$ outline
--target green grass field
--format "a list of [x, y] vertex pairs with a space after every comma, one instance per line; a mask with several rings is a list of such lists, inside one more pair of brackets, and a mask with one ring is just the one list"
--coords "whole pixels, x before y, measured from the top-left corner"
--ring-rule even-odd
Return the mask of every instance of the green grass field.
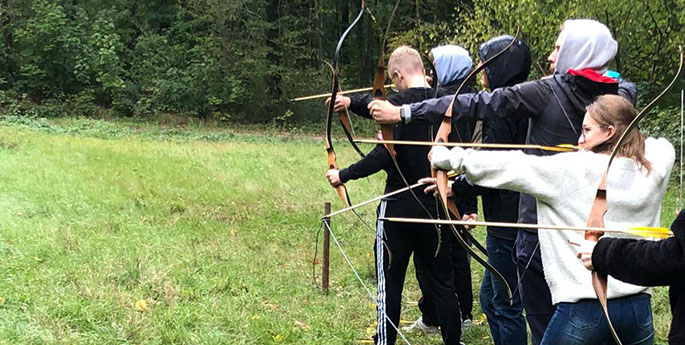
[[[324, 201], [332, 201], [334, 210], [343, 206], [325, 180], [325, 153], [320, 139], [268, 130], [256, 131], [220, 129], [191, 125], [179, 128], [160, 125], [76, 119], [45, 121], [6, 118], [0, 124], [0, 299], [0, 344], [358, 344], [373, 333], [374, 305], [335, 247], [331, 248], [332, 266], [330, 294], [324, 295], [312, 278], [312, 262]], [[375, 291], [372, 245], [374, 234], [349, 215], [333, 219], [333, 230], [366, 283]], [[653, 301], [659, 343], [664, 343], [670, 320], [666, 290], [659, 288]], [[382, 193], [384, 175], [348, 184], [353, 201], [360, 201]], [[468, 344], [490, 344], [489, 332], [476, 302], [476, 323], [462, 338]], [[414, 302], [420, 294], [412, 272], [407, 280], [403, 320], [413, 320], [420, 314]], [[663, 209], [663, 223], [668, 225], [673, 218], [676, 201], [675, 192], [670, 192]], [[342, 166], [357, 159], [344, 142], [336, 141]], [[410, 335], [411, 344], [441, 344], [439, 336]], [[361, 209], [362, 216], [373, 224], [375, 209], [375, 205]], [[474, 263], [474, 292], [478, 291], [482, 269]], [[135, 308], [138, 300], [145, 300], [147, 308]]]

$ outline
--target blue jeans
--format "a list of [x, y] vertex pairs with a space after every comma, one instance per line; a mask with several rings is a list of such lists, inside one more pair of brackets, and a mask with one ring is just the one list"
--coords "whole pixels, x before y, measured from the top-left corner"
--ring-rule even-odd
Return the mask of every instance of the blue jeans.
[[[541, 344], [548, 345], [558, 344], [571, 345], [598, 344], [615, 344], [600, 304], [596, 299], [588, 299], [573, 303], [559, 303], [545, 333]], [[650, 296], [644, 293], [625, 297], [608, 300], [609, 314], [621, 342], [625, 345], [650, 345], [654, 343], [654, 332]]]
[[[482, 310], [486, 314], [494, 345], [527, 345], [527, 333], [525, 320], [522, 313], [523, 307], [519, 294], [515, 294], [511, 306], [504, 284], [492, 275], [490, 271], [486, 270], [483, 277], [479, 296]], [[489, 263], [502, 273], [510, 286], [514, 289], [517, 282], [517, 274], [516, 265], [512, 259], [512, 249], [515, 241], [496, 237], [488, 234], [486, 242]]]
[[541, 255], [537, 233], [520, 230], [518, 232], [515, 244], [515, 256], [518, 269], [519, 290], [526, 313], [526, 318], [530, 328], [532, 345], [539, 345], [550, 321], [554, 313], [554, 307], [552, 303], [550, 291], [544, 276]]

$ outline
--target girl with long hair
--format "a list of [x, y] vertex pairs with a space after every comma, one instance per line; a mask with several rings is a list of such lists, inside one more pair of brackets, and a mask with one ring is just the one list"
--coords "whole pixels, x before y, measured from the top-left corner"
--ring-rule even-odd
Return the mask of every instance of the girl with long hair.
[[[435, 147], [432, 152], [432, 163], [435, 168], [464, 172], [470, 183], [490, 188], [507, 189], [532, 195], [537, 200], [538, 224], [566, 225], [584, 227], [594, 200], [597, 188], [608, 164], [609, 155], [622, 134], [637, 114], [633, 105], [622, 97], [614, 95], [603, 95], [587, 107], [578, 144], [582, 150], [543, 157], [530, 155], [517, 151], [481, 151]], [[555, 312], [542, 340], [542, 344], [599, 344], [613, 341], [607, 322], [591, 284], [590, 274], [581, 261], [575, 258], [577, 250], [571, 243], [583, 242], [584, 231], [546, 231], [542, 227], [539, 236], [545, 278], [550, 289]], [[658, 226], [662, 200], [664, 196], [675, 157], [673, 146], [666, 139], [644, 138], [636, 127], [621, 147], [606, 178], [608, 211], [604, 218], [606, 228], [628, 228], [632, 226]], [[631, 344], [652, 344], [654, 335], [649, 288], [625, 283], [609, 276], [608, 287], [609, 311], [614, 326], [621, 340]], [[627, 237], [630, 235], [605, 234], [604, 236]]]

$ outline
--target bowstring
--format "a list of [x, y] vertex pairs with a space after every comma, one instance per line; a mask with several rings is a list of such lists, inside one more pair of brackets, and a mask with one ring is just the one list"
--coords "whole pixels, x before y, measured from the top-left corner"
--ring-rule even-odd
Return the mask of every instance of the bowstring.
[[323, 223], [325, 222], [322, 222], [322, 224], [317, 231], [315, 235], [315, 243], [314, 254], [312, 262], [312, 278], [314, 285], [318, 285], [316, 278], [316, 262], [318, 255], [318, 247], [319, 237], [323, 228]]
[[683, 208], [683, 125], [685, 125], [685, 119], [683, 116], [683, 108], [685, 108], [685, 89], [683, 86], [683, 82], [681, 82], [680, 87], [680, 192], [678, 195], [678, 208], [675, 212], [680, 212]]
[[[341, 254], [345, 260], [355, 276], [367, 293], [372, 301], [377, 304], [378, 302], [374, 296], [370, 289], [363, 280], [358, 272], [352, 263], [349, 257], [338, 240], [330, 226], [326, 221], [322, 221], [323, 226], [325, 226], [329, 232], [331, 237], [338, 248]], [[383, 311], [383, 316], [386, 321], [392, 326], [400, 337], [407, 345], [412, 345], [408, 340], [395, 324], [394, 324], [385, 311]], [[383, 255], [383, 253], [378, 253], [375, 255]]]

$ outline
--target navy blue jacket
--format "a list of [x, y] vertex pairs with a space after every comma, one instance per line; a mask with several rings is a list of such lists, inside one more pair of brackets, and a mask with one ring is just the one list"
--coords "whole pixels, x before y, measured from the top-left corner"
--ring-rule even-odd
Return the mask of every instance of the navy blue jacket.
[[[539, 80], [526, 82], [509, 87], [500, 88], [493, 91], [459, 95], [453, 106], [452, 122], [467, 119], [487, 120], [501, 118], [530, 119], [526, 143], [550, 146], [577, 143], [586, 107], [597, 97], [604, 94], [619, 94], [635, 102], [636, 91], [633, 83], [622, 82], [620, 88], [618, 82], [605, 82], [595, 81], [581, 75], [563, 74], [556, 74], [551, 77]], [[433, 122], [441, 118], [452, 99], [451, 95], [418, 103], [411, 104], [411, 122]], [[518, 221], [524, 223], [536, 223], [537, 219], [535, 198], [521, 193], [519, 204]], [[530, 148], [527, 153], [541, 156], [555, 154], [553, 152]]]

